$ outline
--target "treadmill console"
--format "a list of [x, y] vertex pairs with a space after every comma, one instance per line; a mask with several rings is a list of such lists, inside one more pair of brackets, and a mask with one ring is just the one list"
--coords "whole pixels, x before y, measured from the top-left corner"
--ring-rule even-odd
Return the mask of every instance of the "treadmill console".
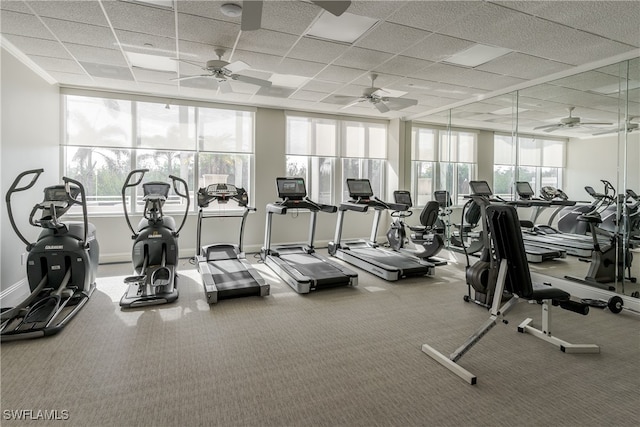
[[472, 195], [483, 196], [490, 196], [493, 194], [487, 182], [488, 181], [470, 181], [469, 184]]
[[531, 186], [528, 182], [524, 181], [519, 181], [517, 182], [516, 183], [516, 191], [519, 197], [524, 200], [529, 200], [533, 198], [535, 194]]
[[277, 187], [278, 197], [282, 199], [295, 200], [303, 200], [307, 194], [304, 179], [299, 177], [289, 178], [291, 177], [277, 177], [276, 180]]
[[373, 195], [373, 191], [371, 187], [370, 181], [367, 179], [354, 179], [350, 178], [346, 180], [349, 196], [349, 197], [353, 199], [370, 199]]

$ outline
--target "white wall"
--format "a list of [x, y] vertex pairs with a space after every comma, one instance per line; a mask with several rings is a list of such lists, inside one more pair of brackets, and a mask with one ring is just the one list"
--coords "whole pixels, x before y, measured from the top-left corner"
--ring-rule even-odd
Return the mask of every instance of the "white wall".
[[[17, 194], [12, 203], [15, 218], [18, 226], [28, 240], [35, 241], [39, 230], [29, 225], [28, 217], [32, 207], [42, 201], [42, 190], [45, 186], [61, 183], [59, 169], [60, 105], [58, 88], [47, 83], [5, 50], [1, 49], [0, 95], [1, 101], [1, 161], [0, 184], [3, 199], [16, 176], [25, 170], [41, 168], [46, 169], [34, 188]], [[3, 291], [22, 281], [26, 277], [25, 266], [21, 265], [21, 255], [25, 250], [25, 246], [13, 232], [2, 199], [1, 229], [0, 233], [1, 247], [1, 282], [0, 289]]]
[[[620, 191], [624, 191], [623, 168], [618, 169], [618, 155], [623, 160], [622, 144], [618, 144], [618, 135], [607, 135], [601, 137], [585, 139], [570, 139], [566, 149], [567, 162], [566, 166], [564, 190], [572, 200], [592, 201], [589, 195], [585, 192], [584, 187], [590, 185], [598, 192], [602, 192], [604, 188], [600, 180], [604, 179], [609, 181]], [[640, 136], [637, 132], [628, 134], [627, 148], [627, 177], [626, 188], [633, 188], [636, 192], [640, 191], [640, 177], [638, 169], [640, 162]]]

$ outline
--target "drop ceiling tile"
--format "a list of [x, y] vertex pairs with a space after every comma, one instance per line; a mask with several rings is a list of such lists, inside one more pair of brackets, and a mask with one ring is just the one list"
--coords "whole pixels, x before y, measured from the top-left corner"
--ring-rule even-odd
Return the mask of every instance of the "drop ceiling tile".
[[179, 1], [175, 3], [177, 11], [181, 14], [187, 14], [209, 18], [221, 21], [230, 22], [239, 25], [241, 21], [241, 17], [229, 17], [223, 14], [220, 9], [221, 4], [229, 3], [229, 0], [218, 1], [208, 0], [200, 1], [190, 0], [188, 1]]
[[102, 3], [106, 11], [112, 25], [116, 29], [139, 32], [158, 36], [171, 37], [175, 37], [175, 18], [173, 10], [162, 9], [157, 7], [153, 7], [136, 3], [131, 3], [123, 1], [104, 1]]
[[98, 2], [82, 1], [52, 1], [28, 1], [29, 6], [40, 16], [70, 21], [74, 21], [93, 25], [108, 26], [107, 20]]
[[317, 102], [324, 98], [326, 94], [318, 92], [309, 91], [303, 90], [299, 90], [290, 96], [292, 99], [308, 101]]
[[297, 1], [268, 1], [263, 3], [262, 21], [261, 28], [297, 35], [302, 34], [312, 23], [322, 10], [320, 7], [309, 3]]
[[114, 48], [116, 45], [116, 40], [110, 28], [68, 21], [44, 17], [43, 20], [61, 41], [65, 42], [95, 46], [107, 48]]
[[555, 80], [549, 83], [551, 84], [584, 91], [593, 91], [598, 92], [597, 89], [608, 88], [617, 88], [621, 82], [621, 78], [608, 74], [602, 73], [598, 71], [587, 71], [589, 72], [582, 73], [564, 78]]
[[374, 85], [376, 87], [384, 87], [391, 88], [391, 86], [401, 78], [399, 76], [381, 73], [368, 73], [362, 75], [352, 82], [356, 85], [364, 87], [371, 87], [371, 74], [376, 74], [376, 77]]
[[212, 45], [188, 41], [184, 40], [180, 40], [179, 43], [180, 58], [183, 59], [194, 62], [198, 62], [204, 64], [206, 61], [217, 58], [215, 50], [219, 48], [223, 50], [224, 52], [222, 59], [227, 60], [231, 59], [231, 62], [238, 60], [238, 50], [232, 59], [231, 56], [232, 46]]
[[481, 5], [481, 2], [471, 1], [409, 1], [388, 19], [392, 22], [417, 28], [428, 31], [440, 32], [438, 30], [451, 26], [457, 21], [462, 22], [465, 20], [465, 16]]
[[[175, 38], [163, 37], [123, 30], [114, 30], [123, 50], [141, 53], [164, 56], [176, 56], [176, 43]], [[114, 49], [118, 49], [118, 44], [114, 41], [110, 48]]]
[[341, 43], [337, 43], [306, 37], [302, 37], [296, 44], [291, 51], [288, 56], [292, 58], [319, 62], [327, 64], [332, 62], [341, 55], [348, 49], [347, 45]]
[[86, 62], [82, 62], [81, 64], [90, 75], [96, 78], [108, 79], [125, 80], [134, 80], [129, 68], [109, 65]]
[[237, 48], [243, 50], [252, 51], [274, 55], [284, 55], [294, 44], [297, 40], [297, 37], [292, 35], [268, 30], [261, 29], [261, 30], [246, 32], [242, 32]]
[[238, 24], [210, 19], [186, 14], [179, 14], [178, 19], [178, 37], [185, 40], [207, 44], [214, 46], [233, 46], [237, 35], [240, 29]]
[[48, 56], [63, 59], [73, 59], [60, 43], [54, 40], [34, 38], [9, 34], [2, 34], [6, 39], [22, 52], [28, 55]]
[[137, 82], [148, 82], [157, 83], [170, 86], [179, 84], [177, 82], [170, 79], [178, 77], [176, 73], [168, 72], [163, 72], [133, 67], [133, 73]]
[[318, 92], [325, 93], [329, 93], [333, 92], [343, 86], [342, 84], [333, 82], [323, 81], [318, 79], [314, 79], [306, 83], [303, 87], [305, 90]]
[[352, 47], [334, 62], [335, 65], [347, 67], [369, 69], [375, 68], [393, 57], [393, 55], [388, 53], [356, 47]]
[[531, 80], [558, 72], [570, 69], [570, 65], [558, 62], [523, 54], [512, 52], [474, 68], [478, 70], [490, 72], [496, 74], [501, 74]]
[[273, 69], [274, 72], [281, 74], [288, 74], [307, 77], [312, 77], [319, 73], [326, 65], [316, 62], [305, 61], [288, 58], [283, 60], [280, 64]]
[[399, 54], [405, 49], [430, 35], [430, 32], [387, 22], [383, 22], [377, 26], [363, 37], [356, 42], [356, 46], [395, 54]]
[[11, 34], [44, 39], [53, 39], [51, 32], [43, 25], [37, 17], [31, 14], [26, 14], [3, 10], [0, 14], [0, 27], [2, 31], [2, 34]]
[[204, 77], [200, 78], [196, 78], [187, 80], [183, 80], [178, 83], [182, 87], [194, 88], [199, 89], [217, 91], [218, 87], [217, 81], [215, 79]]
[[87, 62], [106, 64], [118, 66], [126, 67], [127, 63], [121, 51], [116, 49], [108, 49], [90, 46], [73, 44], [74, 43], [65, 43], [65, 45], [68, 49], [78, 61]]
[[505, 1], [498, 4], [538, 16], [548, 20], [586, 31], [617, 41], [640, 47], [640, 6], [640, 2], [634, 1], [592, 1], [570, 2], [565, 1], [557, 2], [533, 1]]
[[375, 0], [371, 1], [352, 1], [347, 11], [348, 12], [356, 15], [369, 17], [377, 19], [386, 19], [395, 14], [397, 10], [402, 8], [404, 4], [413, 2], [413, 0], [409, 1], [393, 0], [395, 1], [382, 1]]
[[475, 43], [457, 38], [438, 34], [432, 34], [424, 40], [414, 45], [403, 51], [403, 55], [431, 61], [438, 62], [456, 53], [467, 49], [475, 44]]
[[248, 64], [252, 69], [257, 70], [269, 71], [272, 72], [280, 66], [281, 56], [257, 53], [243, 50], [236, 50], [232, 58], [235, 61], [242, 61]]
[[331, 65], [318, 74], [317, 79], [325, 80], [340, 83], [347, 83], [357, 78], [363, 74], [366, 71], [364, 70], [355, 69]]
[[421, 70], [432, 64], [433, 62], [405, 56], [397, 56], [388, 61], [374, 68], [374, 72], [378, 72], [392, 74], [398, 76], [404, 76]]
[[82, 74], [83, 71], [76, 61], [68, 59], [62, 59], [44, 56], [29, 55], [29, 58], [35, 62], [39, 66], [46, 71], [57, 72], [71, 73], [78, 74]]
[[4, 12], [9, 11], [27, 14], [31, 14], [31, 11], [22, 0], [17, 1], [17, 0], [4, 0], [0, 2], [0, 11]]
[[321, 102], [330, 104], [341, 105], [347, 105], [357, 101], [359, 96], [351, 96], [340, 94], [332, 94], [323, 98], [322, 98]]

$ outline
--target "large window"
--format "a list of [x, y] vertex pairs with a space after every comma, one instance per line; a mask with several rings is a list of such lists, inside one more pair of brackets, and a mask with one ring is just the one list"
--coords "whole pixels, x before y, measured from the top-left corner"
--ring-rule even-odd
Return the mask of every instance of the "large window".
[[[287, 115], [286, 157], [287, 176], [297, 176], [305, 178], [310, 199], [331, 205], [347, 199], [346, 178], [369, 178], [375, 195], [384, 195], [384, 188], [387, 148], [387, 128], [385, 124], [369, 122], [343, 121], [325, 118]], [[336, 170], [338, 159], [342, 160], [340, 170]]]
[[515, 181], [528, 181], [536, 193], [544, 186], [550, 186], [560, 188], [562, 184], [564, 161], [564, 141], [527, 137], [520, 137], [516, 140], [512, 136], [498, 134], [494, 135], [494, 193], [508, 199], [514, 197]]
[[468, 132], [432, 129], [418, 126], [414, 126], [412, 130], [411, 168], [412, 179], [411, 183], [414, 202], [417, 206], [424, 206], [428, 201], [433, 199], [433, 193], [437, 190], [448, 190], [454, 203], [461, 204], [465, 195], [469, 195], [469, 181], [474, 180], [476, 175], [477, 149], [477, 134], [473, 132]]
[[[169, 175], [178, 176], [187, 182], [192, 199], [198, 189], [212, 183], [223, 182], [243, 187], [250, 193], [253, 156], [253, 112], [183, 105], [169, 105], [164, 102], [149, 102], [71, 95], [64, 95], [64, 113], [63, 167], [64, 174], [83, 183], [87, 193], [90, 211], [94, 214], [118, 213], [122, 211], [121, 190], [127, 175], [132, 169], [141, 168], [149, 169], [144, 179], [170, 182]], [[172, 189], [165, 207], [167, 211], [184, 209], [183, 200], [174, 194]], [[140, 213], [142, 194], [136, 193], [134, 199], [128, 201], [130, 210]], [[197, 204], [192, 203], [193, 211], [197, 210]]]
[[335, 120], [294, 116], [287, 116], [286, 161], [287, 176], [305, 178], [308, 194], [311, 199], [320, 203], [329, 204], [333, 203], [332, 189], [336, 158], [338, 149], [338, 122]]
[[387, 152], [387, 130], [386, 125], [373, 123], [353, 122], [343, 122], [342, 129], [343, 139], [342, 144], [342, 196], [343, 200], [347, 200], [349, 195], [346, 185], [346, 179], [350, 178], [369, 179], [374, 194], [384, 199], [385, 172]]

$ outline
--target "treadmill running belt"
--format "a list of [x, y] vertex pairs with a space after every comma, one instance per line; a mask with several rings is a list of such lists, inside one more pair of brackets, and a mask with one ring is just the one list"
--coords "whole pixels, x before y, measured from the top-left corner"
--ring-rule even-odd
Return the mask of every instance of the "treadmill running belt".
[[235, 259], [230, 259], [228, 260], [221, 260], [214, 263], [208, 263], [212, 278], [218, 289], [236, 289], [243, 288], [254, 285], [259, 286], [251, 274], [247, 271], [239, 260]]
[[344, 273], [328, 262], [325, 262], [315, 256], [304, 253], [280, 255], [280, 258], [301, 274], [305, 276], [317, 279], [322, 278], [317, 282], [330, 282], [334, 279], [338, 279], [340, 281], [348, 280]]

